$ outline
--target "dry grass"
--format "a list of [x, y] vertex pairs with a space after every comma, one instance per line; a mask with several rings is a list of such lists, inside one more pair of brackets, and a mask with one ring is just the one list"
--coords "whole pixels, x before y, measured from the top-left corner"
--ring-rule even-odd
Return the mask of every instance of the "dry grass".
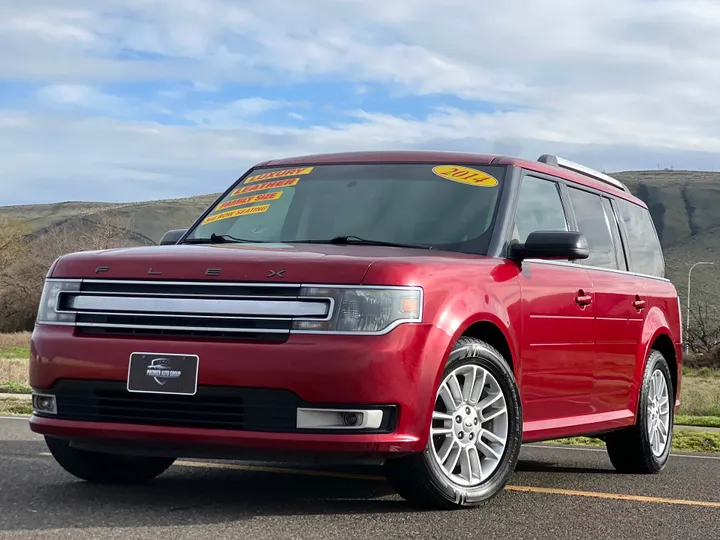
[[0, 398], [0, 415], [17, 415], [28, 416], [32, 414], [32, 405], [29, 401], [10, 398]]
[[10, 393], [29, 392], [28, 379], [28, 359], [0, 358], [0, 393]]
[[678, 414], [694, 416], [720, 416], [720, 381], [716, 378], [703, 378], [683, 377], [681, 396], [681, 407]]
[[17, 333], [0, 333], [0, 350], [7, 348], [29, 348], [30, 344], [31, 332], [19, 332]]

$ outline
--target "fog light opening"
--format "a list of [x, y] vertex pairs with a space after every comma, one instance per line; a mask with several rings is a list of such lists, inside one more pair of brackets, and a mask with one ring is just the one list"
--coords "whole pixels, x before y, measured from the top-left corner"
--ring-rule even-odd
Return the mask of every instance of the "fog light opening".
[[299, 408], [297, 411], [297, 422], [296, 424], [298, 429], [344, 429], [348, 430], [369, 429], [378, 429], [381, 427], [384, 415], [382, 410], [355, 410], [321, 409]]
[[42, 394], [32, 394], [32, 405], [34, 412], [48, 414], [57, 414], [56, 400], [55, 396]]

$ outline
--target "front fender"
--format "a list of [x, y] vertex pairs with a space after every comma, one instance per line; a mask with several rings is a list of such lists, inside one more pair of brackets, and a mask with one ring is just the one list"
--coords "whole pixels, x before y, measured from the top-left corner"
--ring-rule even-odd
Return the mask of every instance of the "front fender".
[[520, 312], [519, 292], [509, 293], [512, 288], [502, 288], [492, 290], [472, 289], [448, 298], [438, 307], [433, 318], [432, 346], [434, 350], [439, 352], [432, 356], [432, 362], [435, 375], [432, 387], [432, 399], [428, 400], [426, 410], [422, 413], [429, 423], [432, 414], [435, 393], [440, 383], [447, 359], [455, 343], [476, 323], [489, 323], [495, 326], [502, 334], [509, 347], [514, 370], [517, 376], [519, 365], [517, 352], [519, 348], [517, 335]]

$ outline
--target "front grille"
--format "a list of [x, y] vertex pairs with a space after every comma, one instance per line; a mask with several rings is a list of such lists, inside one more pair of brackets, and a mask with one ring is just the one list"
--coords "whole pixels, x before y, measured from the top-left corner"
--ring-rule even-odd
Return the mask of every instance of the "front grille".
[[[297, 408], [342, 408], [342, 405], [307, 403], [290, 390], [233, 387], [199, 386], [195, 395], [182, 395], [134, 393], [128, 392], [125, 382], [88, 380], [59, 380], [51, 390], [42, 393], [56, 395], [57, 414], [49, 415], [39, 412], [35, 414], [61, 420], [191, 428], [283, 433], [306, 432], [326, 434], [334, 430], [297, 429]], [[398, 414], [397, 406], [391, 405], [344, 404], [344, 408], [380, 409], [384, 411], [383, 424], [377, 429], [363, 429], [341, 432], [346, 434], [379, 433], [390, 433], [396, 428]]]
[[296, 411], [300, 400], [294, 393], [286, 390], [214, 387], [200, 386], [195, 396], [131, 393], [126, 390], [124, 383], [93, 381], [59, 381], [52, 390], [57, 400], [57, 418], [67, 420], [97, 422], [138, 424], [161, 426], [271, 432], [292, 432], [296, 430]]
[[294, 320], [326, 320], [331, 316], [332, 304], [330, 299], [299, 297], [300, 287], [295, 285], [256, 284], [252, 283], [136, 281], [110, 280], [83, 280], [79, 292], [62, 292], [58, 304], [58, 311], [75, 314], [75, 325], [80, 333], [97, 335], [130, 336], [158, 336], [204, 338], [239, 338], [249, 340], [284, 341], [289, 334]]

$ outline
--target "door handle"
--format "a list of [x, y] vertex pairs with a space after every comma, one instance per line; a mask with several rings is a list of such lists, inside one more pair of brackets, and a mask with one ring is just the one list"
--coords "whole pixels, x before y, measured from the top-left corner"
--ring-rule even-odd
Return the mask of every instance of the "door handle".
[[585, 294], [583, 290], [579, 291], [575, 299], [575, 301], [579, 306], [584, 307], [590, 305], [592, 302], [592, 296]]
[[636, 310], [641, 311], [646, 308], [646, 301], [642, 300], [638, 297], [637, 296], [634, 302], [633, 301], [633, 306], [634, 306]]

